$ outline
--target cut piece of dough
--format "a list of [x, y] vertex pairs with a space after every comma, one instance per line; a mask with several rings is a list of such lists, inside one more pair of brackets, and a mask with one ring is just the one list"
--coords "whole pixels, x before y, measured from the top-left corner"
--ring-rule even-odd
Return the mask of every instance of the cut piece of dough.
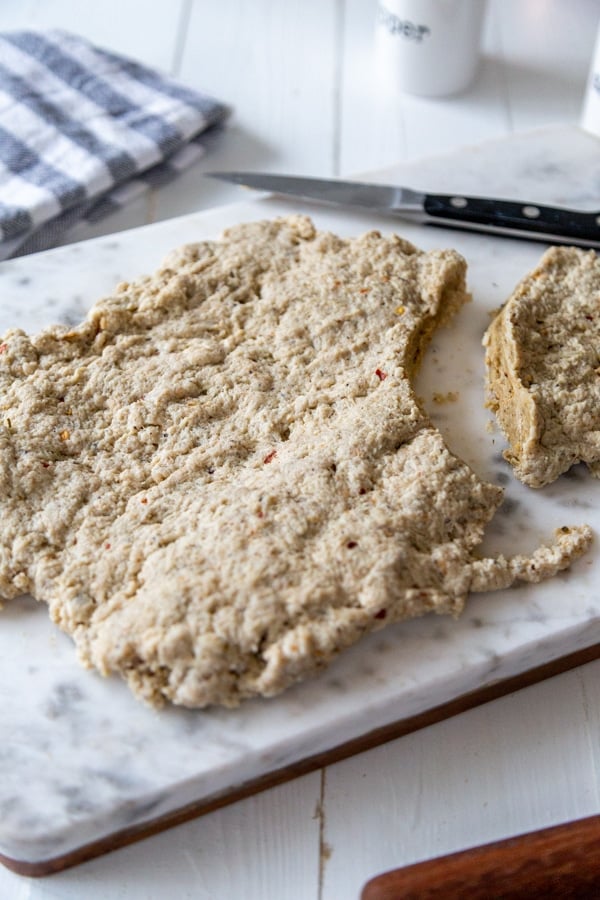
[[504, 454], [520, 480], [532, 487], [541, 487], [551, 482], [577, 462], [584, 461], [596, 477], [600, 476], [600, 262], [594, 252], [565, 247], [553, 247], [545, 253], [536, 269], [524, 278], [490, 325], [484, 338], [486, 351], [488, 405], [495, 413], [511, 447]]
[[74, 638], [82, 661], [104, 673], [119, 673], [139, 696], [156, 705], [167, 699], [193, 708], [215, 703], [232, 706], [248, 695], [272, 695], [321, 667], [362, 635], [393, 621], [433, 611], [458, 614], [470, 589], [504, 586], [519, 578], [534, 582], [567, 566], [590, 543], [590, 529], [565, 529], [552, 549], [540, 549], [531, 560], [475, 560], [474, 552], [502, 496], [501, 489], [483, 482], [451, 453], [414, 398], [410, 380], [432, 330], [466, 301], [464, 260], [454, 251], [421, 252], [401, 239], [372, 232], [351, 241], [317, 231], [305, 217], [235, 226], [220, 241], [199, 243], [176, 251], [157, 274], [120, 286], [114, 296], [100, 302], [78, 328], [49, 328], [34, 338], [14, 329], [2, 341], [0, 380], [4, 427], [0, 428], [0, 594], [8, 598], [26, 590], [49, 605], [53, 620]]

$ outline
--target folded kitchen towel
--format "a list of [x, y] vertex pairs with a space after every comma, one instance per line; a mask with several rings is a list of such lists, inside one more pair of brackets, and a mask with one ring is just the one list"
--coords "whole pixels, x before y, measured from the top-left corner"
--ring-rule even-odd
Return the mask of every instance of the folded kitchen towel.
[[62, 31], [0, 33], [0, 260], [54, 246], [71, 226], [83, 219], [94, 221], [125, 204], [147, 187], [164, 183], [194, 161], [202, 152], [200, 135], [210, 126], [222, 121], [229, 111], [225, 105], [139, 63], [98, 48], [79, 37]]

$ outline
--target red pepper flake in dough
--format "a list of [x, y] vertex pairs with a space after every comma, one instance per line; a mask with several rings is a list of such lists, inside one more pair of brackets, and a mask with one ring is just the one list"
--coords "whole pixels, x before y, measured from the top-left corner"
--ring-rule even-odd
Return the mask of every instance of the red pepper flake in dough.
[[50, 463], [46, 461], [41, 461], [41, 465], [45, 468], [49, 468], [50, 467]]
[[2, 354], [6, 352], [8, 348], [8, 346], [6, 343], [2, 343], [1, 345], [0, 343], [0, 354]]
[[375, 371], [376, 376], [378, 377], [381, 382], [387, 378], [387, 373], [378, 368]]
[[277, 454], [277, 450], [271, 450], [264, 458], [262, 463], [267, 464], [271, 462]]
[[146, 504], [148, 503], [148, 499], [144, 497], [140, 499], [140, 501], [142, 504]]
[[346, 545], [348, 549], [352, 549], [356, 547], [358, 545], [356, 541], [352, 540], [350, 541], [348, 541]]

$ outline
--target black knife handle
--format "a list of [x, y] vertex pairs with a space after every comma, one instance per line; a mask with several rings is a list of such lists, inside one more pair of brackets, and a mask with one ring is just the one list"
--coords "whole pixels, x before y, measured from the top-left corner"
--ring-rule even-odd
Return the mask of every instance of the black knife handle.
[[434, 221], [429, 223], [442, 225], [444, 220], [450, 225], [477, 231], [494, 232], [511, 236], [521, 236], [552, 242], [574, 243], [585, 246], [600, 247], [600, 214], [596, 212], [587, 212], [508, 200], [495, 200], [461, 195], [425, 194], [424, 211], [433, 219], [440, 219], [439, 223]]

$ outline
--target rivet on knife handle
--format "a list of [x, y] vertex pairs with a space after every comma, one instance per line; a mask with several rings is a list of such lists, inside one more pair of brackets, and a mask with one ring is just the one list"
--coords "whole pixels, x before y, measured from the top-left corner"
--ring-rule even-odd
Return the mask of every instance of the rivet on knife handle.
[[600, 247], [600, 215], [596, 212], [590, 212], [511, 201], [458, 195], [426, 194], [424, 200], [424, 210], [430, 218], [429, 224], [449, 225], [470, 230], [491, 232], [496, 231], [504, 235], [525, 236], [530, 238], [537, 234], [541, 240]]

